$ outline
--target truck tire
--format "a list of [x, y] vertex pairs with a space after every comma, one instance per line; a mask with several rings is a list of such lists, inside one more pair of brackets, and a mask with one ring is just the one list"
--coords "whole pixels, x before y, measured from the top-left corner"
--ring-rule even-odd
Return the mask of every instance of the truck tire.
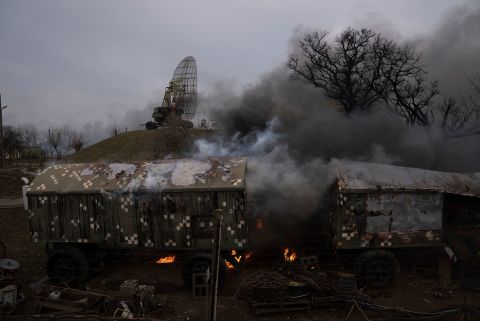
[[384, 250], [374, 250], [365, 252], [359, 255], [355, 261], [354, 266], [354, 271], [359, 281], [371, 288], [382, 288], [394, 285], [398, 277], [399, 271], [399, 266], [398, 262], [392, 253]]
[[87, 258], [81, 250], [73, 246], [65, 245], [58, 245], [53, 247], [53, 249], [49, 254], [47, 265], [47, 273], [52, 283], [56, 284], [61, 283], [74, 284], [82, 282], [87, 279], [89, 272], [89, 263]]
[[[193, 285], [192, 282], [193, 278], [193, 274], [198, 273], [205, 273], [209, 268], [212, 274], [212, 259], [211, 255], [207, 254], [196, 254], [186, 259], [182, 267], [182, 278], [187, 288], [191, 289]], [[225, 280], [226, 274], [226, 267], [223, 258], [220, 258], [219, 271], [219, 286], [222, 286]]]

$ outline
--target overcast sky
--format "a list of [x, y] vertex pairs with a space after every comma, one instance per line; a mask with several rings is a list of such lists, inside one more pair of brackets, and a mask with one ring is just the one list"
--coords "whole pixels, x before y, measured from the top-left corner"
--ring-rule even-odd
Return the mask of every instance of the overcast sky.
[[161, 95], [177, 64], [184, 56], [193, 55], [197, 59], [199, 78], [199, 92], [207, 92], [217, 81], [223, 81], [239, 90], [257, 80], [258, 76], [285, 62], [289, 49], [289, 41], [297, 29], [321, 29], [335, 32], [351, 25], [381, 26], [401, 38], [410, 38], [427, 35], [438, 26], [447, 12], [465, 1], [457, 0], [375, 0], [312, 1], [306, 0], [194, 1], [52, 0], [0, 0], [0, 91], [3, 103], [10, 106], [4, 113], [5, 124], [36, 123], [40, 129], [63, 124], [80, 127], [85, 123], [97, 120], [121, 119], [129, 109], [144, 109], [148, 104], [160, 103]]

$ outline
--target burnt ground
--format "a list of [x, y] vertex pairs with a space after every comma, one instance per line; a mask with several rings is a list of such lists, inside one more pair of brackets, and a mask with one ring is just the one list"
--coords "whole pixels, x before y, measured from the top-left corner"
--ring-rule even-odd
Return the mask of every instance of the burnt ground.
[[[82, 287], [87, 290], [119, 296], [119, 285], [126, 279], [137, 279], [142, 284], [155, 285], [156, 295], [167, 303], [167, 307], [159, 318], [165, 320], [202, 320], [206, 316], [206, 299], [194, 299], [190, 291], [184, 286], [180, 276], [180, 263], [160, 265], [154, 263], [155, 259], [137, 256], [130, 256], [110, 263], [100, 272], [95, 275]], [[419, 267], [414, 266], [409, 258], [402, 258], [401, 265], [402, 274], [396, 286], [390, 289], [380, 290], [368, 290], [364, 292], [377, 304], [420, 311], [434, 311], [456, 304], [463, 304], [466, 300], [469, 304], [480, 305], [480, 290], [462, 290], [456, 285], [445, 288], [439, 285], [432, 264]], [[18, 261], [21, 266], [16, 276], [16, 282], [27, 296], [31, 298], [32, 294], [29, 284], [46, 277], [46, 256], [44, 248], [41, 244], [31, 242], [27, 216], [22, 208], [10, 209], [2, 208], [0, 212], [0, 240], [6, 244], [7, 256]], [[273, 264], [253, 262], [238, 271], [229, 271], [226, 284], [220, 291], [218, 307], [218, 320], [249, 320], [253, 319], [268, 320], [344, 320], [350, 307], [343, 305], [334, 305], [308, 312], [287, 313], [255, 317], [247, 302], [235, 300], [234, 295], [242, 281], [249, 275], [261, 269], [271, 269]], [[0, 170], [0, 197], [20, 198], [20, 177], [26, 174], [19, 169]], [[325, 269], [328, 273], [329, 279], [333, 279], [335, 275], [334, 265], [325, 265]], [[364, 320], [359, 312], [355, 312], [349, 320]], [[21, 313], [23, 307], [19, 307], [18, 312]]]

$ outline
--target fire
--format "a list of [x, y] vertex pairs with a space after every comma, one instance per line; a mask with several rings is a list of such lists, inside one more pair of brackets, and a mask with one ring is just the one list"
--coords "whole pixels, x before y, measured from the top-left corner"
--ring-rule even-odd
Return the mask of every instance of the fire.
[[232, 249], [234, 250], [231, 250], [231, 256], [238, 262], [236, 263], [240, 263], [240, 262], [242, 258], [241, 254], [240, 256], [237, 256], [237, 254], [236, 250]]
[[247, 252], [245, 255], [245, 260], [248, 260], [252, 257], [253, 253], [251, 252]]
[[226, 265], [228, 269], [228, 270], [232, 270], [235, 269], [235, 266], [231, 264], [231, 263], [226, 260], [224, 260]]
[[261, 218], [262, 217], [258, 217], [257, 215], [255, 222], [255, 228], [258, 229], [263, 229], [263, 222]]
[[158, 264], [167, 264], [175, 262], [176, 256], [174, 255], [170, 256], [167, 256], [159, 258], [156, 262]]
[[284, 260], [287, 262], [292, 262], [296, 260], [297, 256], [296, 251], [295, 253], [294, 249], [290, 249], [287, 247], [286, 247], [283, 254], [284, 256]]

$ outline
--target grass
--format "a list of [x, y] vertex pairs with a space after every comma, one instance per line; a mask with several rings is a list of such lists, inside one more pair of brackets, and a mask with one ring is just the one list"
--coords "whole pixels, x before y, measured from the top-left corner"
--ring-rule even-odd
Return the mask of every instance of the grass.
[[85, 148], [65, 158], [65, 161], [70, 162], [78, 163], [102, 161], [116, 162], [142, 160], [162, 159], [169, 155], [176, 158], [185, 157], [191, 152], [194, 141], [201, 138], [206, 138], [213, 135], [216, 132], [212, 130], [198, 129], [163, 128], [155, 130], [142, 130], [123, 133], [107, 139]]

